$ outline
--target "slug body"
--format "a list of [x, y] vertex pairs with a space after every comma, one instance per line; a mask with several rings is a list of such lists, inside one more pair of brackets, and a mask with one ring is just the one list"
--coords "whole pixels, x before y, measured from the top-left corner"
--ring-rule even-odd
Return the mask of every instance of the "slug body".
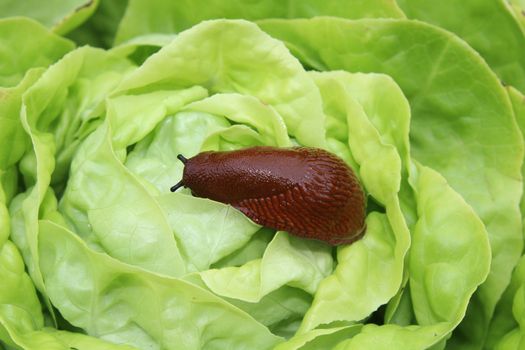
[[262, 147], [263, 146], [234, 151], [218, 152], [203, 152], [190, 159], [178, 156], [185, 164], [182, 180], [170, 190], [174, 191], [181, 186], [189, 187], [195, 196], [207, 198], [232, 205], [258, 224], [279, 230], [284, 230], [299, 237], [321, 240], [333, 245], [351, 243], [363, 235], [365, 228], [365, 195], [353, 171], [338, 157], [324, 150], [304, 147], [288, 148]]

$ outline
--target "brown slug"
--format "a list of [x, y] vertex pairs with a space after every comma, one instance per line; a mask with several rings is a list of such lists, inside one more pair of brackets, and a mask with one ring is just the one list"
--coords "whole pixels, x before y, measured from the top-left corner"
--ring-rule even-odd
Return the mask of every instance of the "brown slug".
[[360, 238], [365, 232], [365, 194], [352, 169], [340, 158], [322, 149], [302, 147], [282, 148], [259, 146], [240, 150], [219, 152], [210, 151], [201, 153], [187, 160], [180, 154], [178, 158], [185, 164], [182, 180], [171, 188], [172, 193], [183, 186], [191, 189], [193, 195], [207, 198], [231, 205], [239, 210], [256, 223], [274, 229], [283, 230], [300, 237], [320, 240], [333, 245], [350, 243]]

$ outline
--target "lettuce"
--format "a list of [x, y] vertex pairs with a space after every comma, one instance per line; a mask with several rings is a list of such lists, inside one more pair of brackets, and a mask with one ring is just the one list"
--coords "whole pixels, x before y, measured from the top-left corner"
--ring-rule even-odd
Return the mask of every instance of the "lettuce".
[[[0, 132], [5, 144], [0, 150], [0, 279], [0, 349], [445, 349], [518, 349], [525, 341], [523, 231], [524, 114], [522, 45], [525, 38], [519, 2], [430, 5], [420, 1], [313, 1], [210, 2], [192, 1], [181, 2], [132, 0], [120, 3], [105, 1], [51, 4], [47, 9], [1, 1], [0, 41]], [[366, 236], [351, 245], [335, 247], [261, 227], [230, 206], [192, 195], [187, 188], [172, 194], [168, 188], [181, 178], [183, 167], [176, 154], [190, 157], [205, 150], [233, 150], [257, 145], [322, 147], [338, 155], [356, 171], [368, 197]], [[490, 13], [493, 19], [484, 27], [475, 13]]]

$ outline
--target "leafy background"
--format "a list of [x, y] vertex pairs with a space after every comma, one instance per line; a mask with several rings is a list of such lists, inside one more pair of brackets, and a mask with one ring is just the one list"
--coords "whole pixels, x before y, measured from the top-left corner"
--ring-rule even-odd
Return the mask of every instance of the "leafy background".
[[[523, 236], [523, 132], [525, 125], [525, 4], [519, 0], [422, 1], [418, 0], [288, 1], [58, 1], [48, 2], [0, 0], [0, 135], [4, 142], [0, 152], [0, 348], [11, 349], [267, 349], [519, 349], [525, 344]], [[208, 149], [227, 150], [262, 144], [284, 147], [297, 144], [327, 148], [340, 156], [357, 171], [370, 198], [366, 237], [353, 245], [335, 248], [261, 228], [230, 207], [183, 193], [171, 194], [166, 190], [182, 172], [176, 153], [189, 156]]]

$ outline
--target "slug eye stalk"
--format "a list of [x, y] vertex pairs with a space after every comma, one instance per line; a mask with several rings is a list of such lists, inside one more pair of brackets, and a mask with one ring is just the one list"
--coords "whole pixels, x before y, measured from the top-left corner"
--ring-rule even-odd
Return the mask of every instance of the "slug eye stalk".
[[169, 191], [174, 192], [180, 188], [184, 186], [182, 179], [181, 181], [180, 181], [169, 189], [171, 190]]
[[[169, 189], [171, 190], [169, 191], [174, 192], [180, 188], [185, 186], [184, 185], [183, 181], [183, 179]], [[177, 157], [183, 164], [186, 164], [188, 160], [188, 159], [183, 156], [182, 154], [178, 154]]]

